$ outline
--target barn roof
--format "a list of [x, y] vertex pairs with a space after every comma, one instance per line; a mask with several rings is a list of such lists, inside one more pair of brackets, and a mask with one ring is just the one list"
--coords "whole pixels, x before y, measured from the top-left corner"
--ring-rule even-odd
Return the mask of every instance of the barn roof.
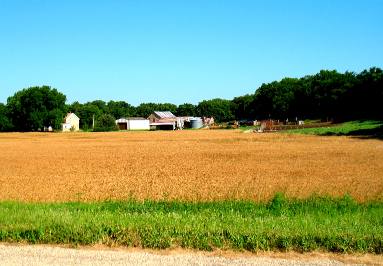
[[157, 117], [162, 119], [167, 118], [176, 118], [176, 116], [169, 111], [154, 111], [155, 116], [157, 116]]

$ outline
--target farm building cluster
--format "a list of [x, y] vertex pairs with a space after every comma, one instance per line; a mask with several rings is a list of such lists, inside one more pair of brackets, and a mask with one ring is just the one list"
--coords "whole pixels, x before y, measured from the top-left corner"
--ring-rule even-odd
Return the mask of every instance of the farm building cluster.
[[[122, 117], [114, 121], [119, 130], [181, 130], [185, 128], [199, 129], [202, 128], [218, 129], [223, 128], [237, 128], [240, 126], [257, 126], [257, 128], [252, 131], [257, 132], [266, 132], [308, 127], [315, 127], [328, 126], [330, 123], [320, 123], [309, 125], [305, 125], [303, 121], [296, 119], [296, 121], [290, 122], [288, 120], [284, 121], [275, 120], [249, 121], [235, 121], [232, 123], [215, 124], [213, 117], [175, 116], [171, 111], [155, 111], [146, 118], [140, 117]], [[79, 131], [79, 123], [80, 119], [75, 113], [68, 113], [64, 119], [64, 123], [62, 123], [62, 129], [64, 132], [73, 131]], [[44, 129], [46, 131], [52, 131], [51, 126], [48, 130]]]
[[[185, 128], [192, 128], [197, 129], [209, 126], [214, 124], [214, 118], [210, 117], [206, 118], [187, 116], [178, 117], [169, 111], [154, 111], [148, 118], [138, 117], [122, 117], [116, 120], [115, 122], [119, 129], [120, 130], [181, 130]], [[79, 124], [80, 118], [76, 114], [72, 113], [68, 113], [64, 119], [64, 123], [62, 123], [62, 132], [79, 131]]]
[[155, 111], [147, 118], [139, 117], [135, 117], [121, 118], [116, 120], [116, 124], [120, 130], [181, 130], [185, 128], [193, 128], [197, 129], [206, 126], [208, 126], [214, 123], [214, 118], [205, 118], [188, 116], [178, 117], [169, 111]]

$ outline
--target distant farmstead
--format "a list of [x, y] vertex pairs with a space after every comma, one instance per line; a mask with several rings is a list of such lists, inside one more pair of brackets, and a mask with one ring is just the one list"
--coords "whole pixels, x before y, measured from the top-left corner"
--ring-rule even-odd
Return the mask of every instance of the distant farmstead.
[[73, 113], [68, 113], [64, 119], [64, 123], [62, 124], [62, 128], [63, 132], [74, 131], [79, 131], [79, 122], [80, 120], [78, 116]]
[[120, 130], [149, 130], [150, 128], [149, 124], [149, 120], [141, 117], [129, 117], [127, 118], [121, 118], [117, 120], [116, 119], [116, 124]]

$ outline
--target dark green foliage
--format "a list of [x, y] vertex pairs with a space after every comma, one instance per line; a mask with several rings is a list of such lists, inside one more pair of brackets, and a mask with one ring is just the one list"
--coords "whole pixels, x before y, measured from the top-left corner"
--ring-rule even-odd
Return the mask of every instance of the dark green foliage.
[[28, 203], [6, 202], [0, 203], [0, 241], [16, 242], [72, 244], [87, 244], [101, 243], [109, 245], [119, 245], [162, 249], [177, 246], [206, 250], [217, 248], [255, 251], [262, 250], [288, 250], [303, 251], [324, 250], [334, 252], [366, 252], [383, 254], [383, 202], [357, 203], [348, 195], [338, 199], [326, 197], [314, 197], [300, 200], [287, 198], [282, 194], [278, 194], [268, 203], [258, 203], [242, 201], [204, 202], [197, 203], [170, 201], [143, 201], [109, 202], [86, 203], [77, 202], [65, 203]]
[[80, 128], [84, 129], [85, 130], [91, 129], [93, 125], [93, 118], [98, 119], [103, 113], [103, 111], [99, 109], [98, 105], [93, 104], [90, 102], [84, 103], [86, 104], [80, 104], [79, 102], [75, 102], [69, 106], [69, 111], [70, 111], [76, 114], [80, 119]]
[[122, 118], [132, 117], [135, 116], [135, 107], [126, 102], [122, 101], [109, 101], [107, 104], [107, 109], [109, 114], [110, 114], [117, 119]]
[[109, 111], [107, 107], [106, 102], [105, 102], [101, 100], [94, 100], [94, 101], [87, 103], [90, 105], [97, 107], [98, 111], [103, 114], [108, 113], [108, 111]]
[[18, 92], [13, 96], [8, 98], [7, 105], [9, 117], [16, 131], [32, 131], [41, 130], [45, 127], [51, 126], [56, 129], [60, 129], [66, 112], [66, 105], [65, 107], [66, 96], [54, 89], [52, 89], [48, 86], [44, 86], [40, 87], [31, 87]]
[[176, 114], [177, 108], [177, 106], [173, 104], [169, 103], [143, 103], [136, 107], [136, 114], [137, 116], [146, 118], [155, 111], [169, 111], [173, 113], [174, 114]]
[[115, 118], [112, 115], [108, 114], [101, 114], [97, 119], [95, 123], [94, 131], [101, 132], [109, 131], [113, 131], [118, 130], [117, 126], [115, 122]]
[[223, 99], [216, 98], [216, 99], [209, 100], [205, 100], [199, 103], [197, 107], [197, 111], [200, 116], [213, 117], [218, 122], [229, 121], [234, 119], [234, 115], [232, 111], [233, 110], [233, 106], [232, 101]]
[[155, 103], [141, 103], [138, 107], [137, 105], [136, 111], [137, 115], [141, 117], [147, 118], [149, 115], [155, 111], [161, 111], [163, 110], [158, 110], [158, 105]]
[[365, 118], [383, 120], [383, 107], [382, 103], [383, 99], [383, 70], [375, 67], [363, 71], [356, 76], [356, 85], [352, 87], [346, 94], [349, 105], [347, 109], [349, 111], [353, 118]]
[[84, 129], [87, 129], [92, 128], [93, 124], [93, 121], [102, 115], [102, 111], [96, 106], [91, 104], [92, 103], [87, 103], [83, 105], [82, 108], [75, 112], [80, 118], [80, 127]]
[[197, 113], [196, 106], [192, 104], [188, 103], [186, 103], [179, 105], [177, 108], [176, 115], [179, 116], [197, 116]]
[[236, 97], [232, 100], [233, 104], [232, 105], [234, 115], [237, 120], [247, 120], [254, 119], [255, 115], [254, 110], [254, 108], [252, 108], [252, 104], [254, 100], [254, 96], [252, 95], [247, 94], [247, 95]]
[[8, 109], [4, 104], [0, 103], [0, 131], [9, 131], [13, 129], [13, 126], [9, 117], [9, 113]]
[[[355, 74], [351, 72], [339, 73], [336, 71], [321, 70], [318, 74], [297, 79], [287, 78], [262, 85], [252, 96], [253, 100], [246, 112], [254, 115], [253, 117], [259, 119], [288, 119], [291, 121], [296, 119], [316, 119], [342, 121], [346, 121], [358, 119], [370, 119], [383, 120], [383, 111], [381, 103], [383, 100], [383, 73], [381, 69], [372, 67], [369, 71], [365, 70], [359, 74]], [[244, 116], [237, 109], [236, 118], [240, 119]], [[239, 100], [235, 98], [234, 102]]]

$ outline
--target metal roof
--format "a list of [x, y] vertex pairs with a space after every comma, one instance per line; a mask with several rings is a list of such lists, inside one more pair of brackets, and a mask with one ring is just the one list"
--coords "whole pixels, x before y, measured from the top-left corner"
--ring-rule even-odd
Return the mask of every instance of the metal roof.
[[176, 118], [176, 116], [169, 111], [154, 111], [154, 113], [157, 117], [162, 118]]

